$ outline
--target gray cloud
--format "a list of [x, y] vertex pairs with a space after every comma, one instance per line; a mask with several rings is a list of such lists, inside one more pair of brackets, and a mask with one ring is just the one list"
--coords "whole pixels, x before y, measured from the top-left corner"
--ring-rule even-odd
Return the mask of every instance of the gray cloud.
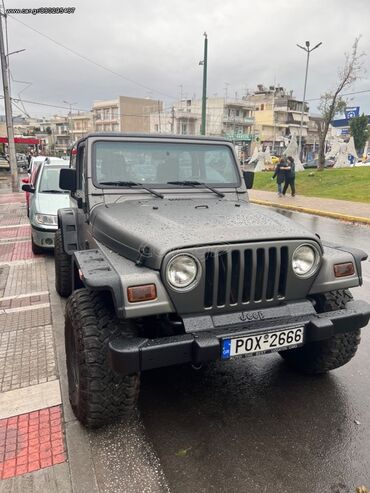
[[[77, 103], [76, 107], [89, 110], [93, 100], [126, 95], [165, 99], [167, 106], [178, 96], [180, 83], [187, 97], [201, 94], [202, 70], [198, 63], [203, 57], [203, 31], [207, 31], [209, 38], [209, 95], [224, 95], [226, 82], [229, 95], [241, 95], [246, 88], [253, 89], [257, 83], [273, 84], [277, 82], [293, 90], [298, 97], [302, 97], [305, 56], [295, 45], [309, 39], [313, 44], [322, 40], [323, 46], [313, 53], [310, 66], [307, 97], [315, 98], [335, 84], [338, 66], [342, 65], [344, 52], [349, 50], [356, 35], [362, 32], [361, 48], [369, 52], [370, 40], [368, 25], [368, 0], [358, 0], [353, 6], [345, 0], [281, 0], [277, 2], [270, 0], [255, 2], [240, 0], [223, 1], [219, 0], [160, 0], [156, 1], [138, 0], [134, 2], [83, 0], [7, 0], [6, 8], [25, 8], [47, 6], [76, 6], [76, 13], [71, 15], [16, 15], [8, 20], [10, 51], [26, 48], [26, 52], [11, 57], [11, 71], [17, 80], [30, 80], [33, 86], [22, 93], [24, 99], [60, 105], [65, 100]], [[24, 26], [18, 20], [107, 67], [150, 88], [146, 89], [114, 75], [81, 59]], [[364, 111], [370, 112], [370, 93], [353, 97], [351, 104], [358, 103]], [[28, 111], [33, 115], [50, 115], [59, 111], [27, 104]], [[364, 74], [364, 78], [356, 83], [354, 90], [370, 89], [369, 74]], [[13, 97], [25, 86], [13, 84]], [[364, 62], [369, 65], [368, 54]]]

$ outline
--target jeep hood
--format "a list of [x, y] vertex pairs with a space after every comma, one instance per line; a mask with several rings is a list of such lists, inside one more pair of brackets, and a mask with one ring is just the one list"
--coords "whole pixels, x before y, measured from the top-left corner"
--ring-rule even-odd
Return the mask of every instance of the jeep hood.
[[291, 220], [272, 210], [243, 201], [229, 201], [222, 199], [150, 199], [148, 200], [126, 200], [120, 203], [96, 207], [91, 214], [92, 234], [95, 239], [122, 256], [137, 261], [143, 248], [149, 248], [145, 256], [145, 265], [154, 269], [159, 269], [163, 258], [169, 251], [207, 245], [288, 239], [312, 239], [318, 241], [317, 237]]

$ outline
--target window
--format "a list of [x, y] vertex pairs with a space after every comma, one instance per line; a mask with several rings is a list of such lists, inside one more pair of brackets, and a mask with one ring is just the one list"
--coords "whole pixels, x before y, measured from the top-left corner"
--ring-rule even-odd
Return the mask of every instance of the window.
[[105, 108], [103, 114], [104, 115], [103, 118], [105, 120], [110, 120], [110, 108]]
[[113, 107], [112, 110], [112, 119], [117, 119], [118, 117], [118, 109], [117, 107]]
[[261, 110], [264, 110], [264, 104], [261, 104]]
[[38, 190], [39, 193], [68, 193], [67, 191], [63, 191], [59, 186], [59, 176], [61, 167], [52, 166], [54, 167], [44, 167], [40, 178]]
[[222, 186], [237, 186], [240, 180], [235, 161], [231, 150], [227, 145], [154, 143], [101, 141], [94, 144], [95, 175], [94, 180], [98, 183], [120, 181], [133, 181], [141, 183], [168, 185], [168, 181], [175, 181], [194, 180]]
[[119, 125], [118, 123], [114, 123], [113, 125], [112, 123], [112, 131], [116, 131], [115, 132], [119, 131]]
[[239, 110], [236, 110], [236, 115], [238, 118], [240, 113]]
[[159, 125], [157, 124], [154, 125], [154, 130], [155, 132], [159, 132]]
[[186, 135], [187, 133], [187, 123], [185, 123], [181, 122], [180, 127], [180, 132], [182, 135]]
[[103, 128], [105, 132], [107, 132], [111, 131], [111, 125], [109, 124], [104, 124]]

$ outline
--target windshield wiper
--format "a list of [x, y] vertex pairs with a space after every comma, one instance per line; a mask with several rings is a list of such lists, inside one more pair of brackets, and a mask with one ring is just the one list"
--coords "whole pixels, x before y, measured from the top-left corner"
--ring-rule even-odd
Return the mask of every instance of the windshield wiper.
[[59, 190], [53, 189], [49, 189], [51, 190], [41, 190], [40, 193], [59, 193], [57, 194], [64, 193], [68, 193], [68, 191]]
[[219, 196], [220, 197], [222, 198], [226, 195], [214, 188], [203, 182], [195, 181], [169, 181], [171, 182], [167, 182], [167, 184], [177, 185], [190, 186], [201, 186], [213, 192]]
[[138, 187], [145, 190], [158, 197], [162, 199], [164, 198], [164, 195], [149, 188], [139, 183], [131, 181], [106, 181], [102, 182], [98, 182], [102, 185], [113, 185], [127, 187], [131, 188], [134, 187]]

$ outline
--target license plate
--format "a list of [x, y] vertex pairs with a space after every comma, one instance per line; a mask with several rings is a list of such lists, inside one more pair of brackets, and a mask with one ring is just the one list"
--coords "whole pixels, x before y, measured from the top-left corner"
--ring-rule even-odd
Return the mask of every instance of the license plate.
[[304, 327], [297, 327], [295, 328], [266, 333], [261, 335], [245, 336], [236, 338], [224, 339], [223, 338], [221, 347], [222, 349], [221, 355], [223, 359], [229, 359], [230, 357], [242, 355], [253, 355], [258, 353], [262, 353], [280, 351], [285, 349], [298, 347], [303, 344], [304, 331]]

